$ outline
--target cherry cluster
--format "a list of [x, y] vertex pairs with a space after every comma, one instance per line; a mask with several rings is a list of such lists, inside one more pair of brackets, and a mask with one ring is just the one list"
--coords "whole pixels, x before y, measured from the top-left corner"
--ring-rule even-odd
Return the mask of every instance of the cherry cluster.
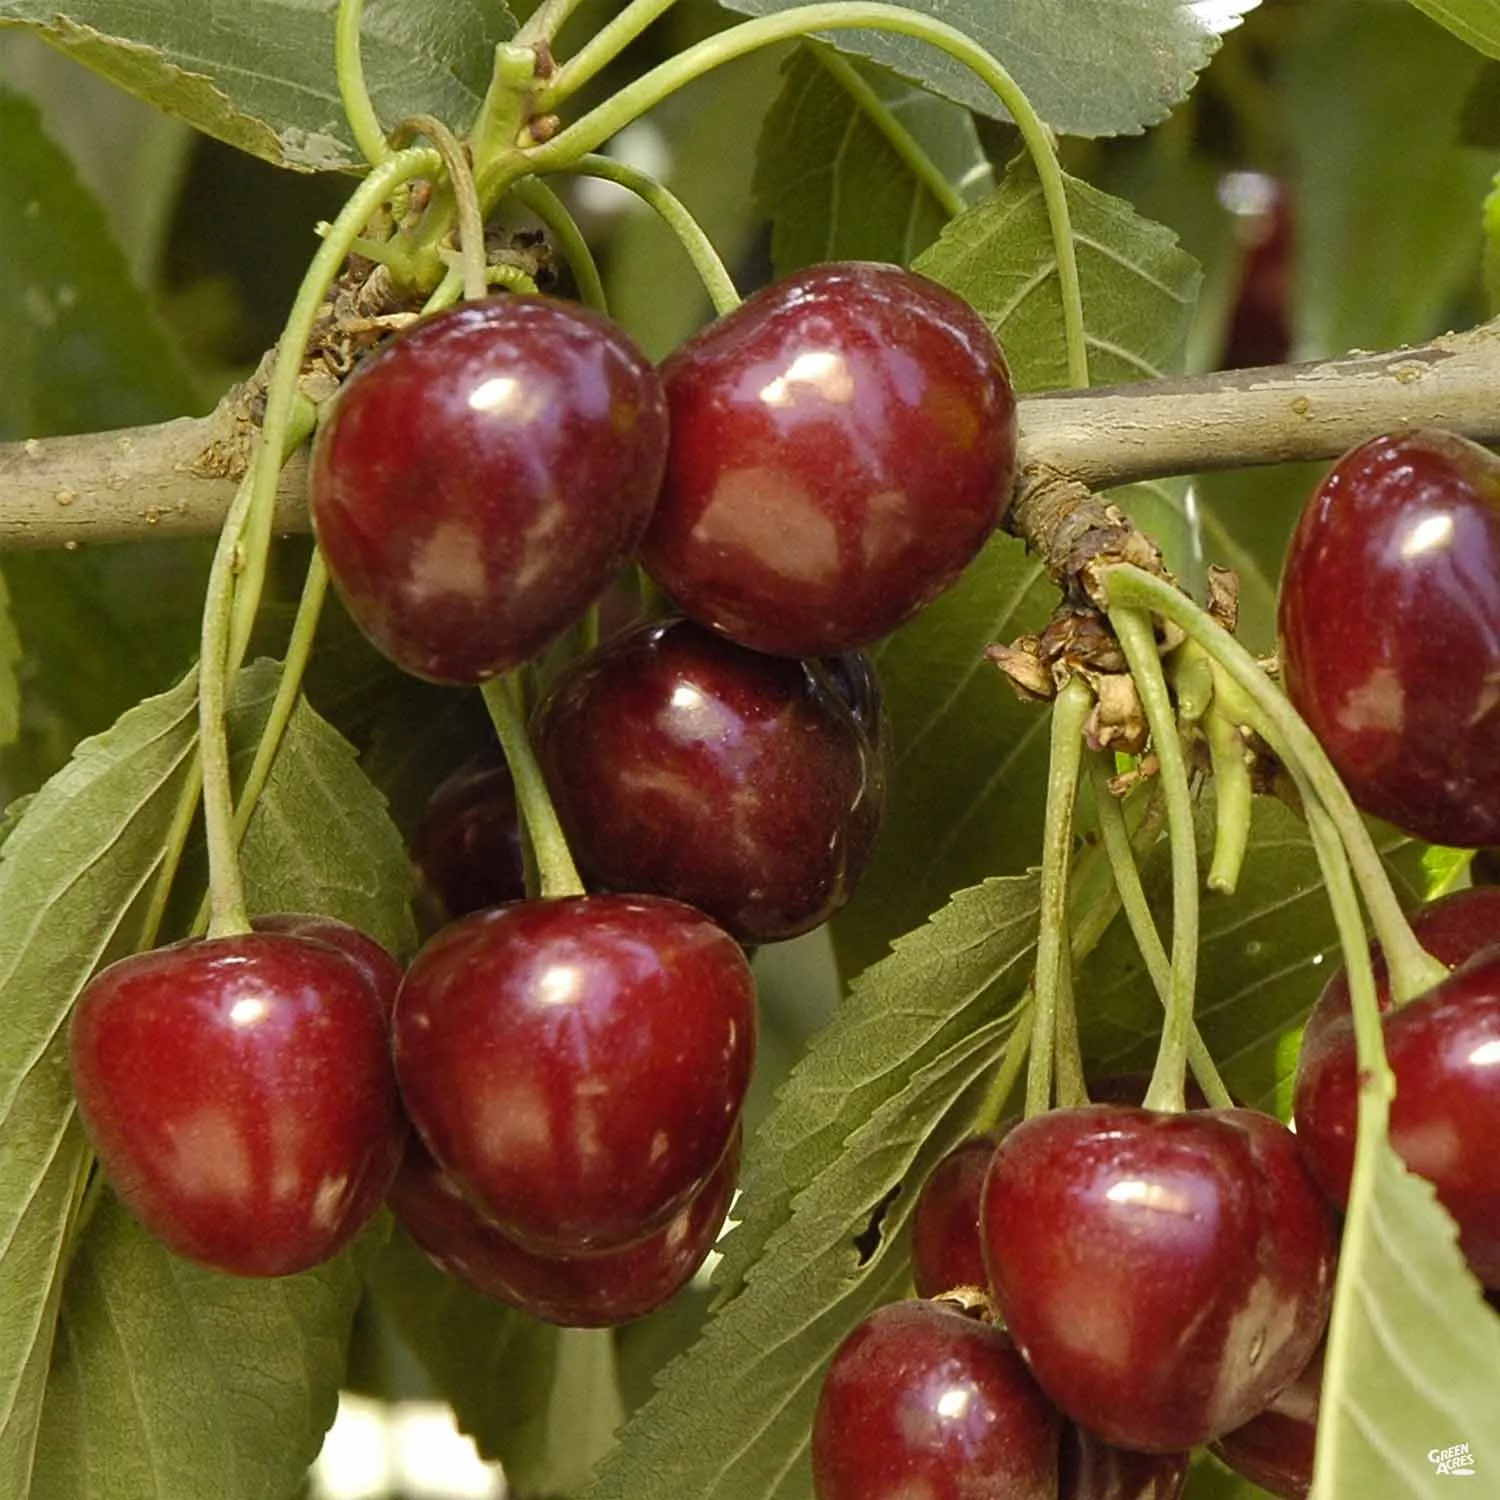
[[483, 1291], [557, 1323], [606, 1326], [649, 1312], [690, 1279], [722, 1226], [738, 1176], [741, 1114], [756, 1051], [756, 997], [745, 948], [809, 931], [847, 901], [868, 859], [884, 808], [886, 740], [879, 684], [861, 651], [950, 584], [1002, 519], [1014, 476], [1014, 397], [1000, 348], [972, 309], [933, 283], [896, 267], [835, 263], [767, 289], [653, 369], [619, 329], [587, 309], [544, 297], [501, 296], [433, 316], [359, 365], [325, 416], [314, 446], [309, 504], [333, 584], [368, 638], [403, 669], [437, 682], [476, 685], [526, 664], [565, 633], [638, 556], [682, 613], [633, 623], [558, 671], [532, 717], [532, 740], [585, 889], [528, 895], [517, 791], [494, 751], [461, 768], [432, 796], [412, 850], [436, 929], [406, 970], [364, 933], [320, 917], [257, 918], [253, 932], [189, 940], [119, 961], [85, 987], [70, 1030], [76, 1097], [103, 1169], [124, 1203], [173, 1250], [228, 1272], [277, 1276], [315, 1265], [345, 1247], [383, 1200], [434, 1261]]
[[[1144, 1078], [1098, 1080], [1091, 1105], [1051, 1111], [965, 1143], [942, 1160], [923, 1184], [911, 1219], [912, 1272], [919, 1301], [879, 1309], [848, 1337], [828, 1369], [812, 1432], [818, 1500], [881, 1500], [927, 1483], [932, 1493], [964, 1493], [963, 1482], [1027, 1500], [1169, 1500], [1183, 1491], [1191, 1449], [1202, 1445], [1273, 1495], [1304, 1500], [1311, 1483], [1322, 1374], [1322, 1344], [1337, 1249], [1337, 1216], [1347, 1202], [1355, 1142], [1358, 1082], [1347, 976], [1340, 970], [1327, 983], [1306, 1026], [1295, 1081], [1295, 1134], [1271, 1116], [1242, 1108], [1165, 1113], [1140, 1108]], [[1389, 1140], [1410, 1168], [1428, 1179], [1456, 1223], [1470, 1270], [1491, 1293], [1500, 1289], [1500, 1164], [1493, 1151], [1500, 1111], [1500, 889], [1476, 886], [1432, 902], [1413, 917], [1414, 934], [1452, 972], [1426, 994], [1395, 1008], [1380, 950], [1373, 950], [1388, 1054], [1397, 1081]]]

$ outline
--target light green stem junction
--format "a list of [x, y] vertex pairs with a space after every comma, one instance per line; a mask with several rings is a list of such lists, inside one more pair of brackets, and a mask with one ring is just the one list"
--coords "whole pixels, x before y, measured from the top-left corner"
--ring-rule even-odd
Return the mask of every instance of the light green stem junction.
[[1197, 850], [1189, 782], [1175, 717], [1148, 613], [1137, 609], [1111, 607], [1109, 616], [1135, 683], [1150, 732], [1166, 808], [1172, 869], [1173, 919], [1170, 986], [1158, 1058], [1144, 1102], [1149, 1109], [1181, 1111], [1185, 1106], [1184, 1082], [1193, 1021], [1199, 924]]
[[585, 892], [529, 739], [520, 702], [518, 676], [514, 672], [486, 680], [481, 691], [498, 736], [516, 792], [517, 804], [535, 859], [539, 880], [539, 893], [544, 899], [580, 895]]
[[[752, 19], [703, 40], [641, 76], [544, 144], [526, 152], [527, 169], [538, 172], [558, 171], [599, 146], [625, 126], [682, 87], [723, 64], [767, 45], [800, 38], [814, 32], [858, 28], [887, 31], [925, 41], [964, 64], [992, 90], [1016, 123], [1037, 172], [1050, 225], [1060, 287], [1070, 383], [1082, 387], [1088, 385], [1088, 365], [1080, 285], [1065, 184], [1050, 133], [1026, 97], [1002, 65], [964, 33], [934, 18], [875, 0], [830, 0]], [[565, 91], [574, 86], [566, 66], [553, 81], [552, 88]]]
[[1053, 703], [1041, 873], [1041, 894], [1025, 1111], [1028, 1118], [1050, 1108], [1057, 1032], [1057, 1010], [1065, 992], [1071, 998], [1071, 986], [1064, 987], [1060, 969], [1072, 960], [1068, 938], [1068, 884], [1073, 855], [1073, 819], [1081, 764], [1083, 727], [1094, 701], [1092, 693], [1080, 678], [1071, 679]]
[[335, 63], [337, 82], [347, 121], [357, 146], [371, 165], [379, 165], [392, 155], [369, 94], [362, 64], [360, 31], [365, 0], [339, 0], [335, 26]]
[[1419, 995], [1446, 976], [1447, 968], [1422, 949], [1404, 915], [1365, 824], [1314, 735], [1239, 642], [1171, 584], [1127, 563], [1108, 568], [1103, 581], [1113, 614], [1115, 604], [1156, 612], [1202, 645], [1246, 699], [1245, 710], [1259, 715], [1249, 726], [1266, 741], [1294, 775], [1304, 782], [1333, 821], [1388, 965], [1393, 999], [1398, 1004]]
[[605, 179], [628, 189], [655, 211], [683, 246], [718, 315], [722, 316], [739, 305], [740, 297], [731, 277], [710, 238], [678, 198], [646, 172], [606, 156], [590, 153], [560, 171]]

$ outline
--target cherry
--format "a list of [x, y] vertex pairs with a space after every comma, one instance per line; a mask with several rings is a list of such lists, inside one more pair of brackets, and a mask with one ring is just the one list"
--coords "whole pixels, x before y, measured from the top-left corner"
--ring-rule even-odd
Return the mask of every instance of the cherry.
[[857, 1326], [836, 1351], [821, 1388], [812, 1431], [813, 1484], [817, 1500], [962, 1500], [969, 1496], [1002, 1495], [1008, 1500], [1056, 1500], [1060, 1417], [1036, 1385], [1005, 1332], [936, 1302], [912, 1301], [881, 1307]]
[[[1385, 1048], [1398, 1087], [1390, 1108], [1389, 1136], [1392, 1147], [1412, 1170], [1432, 1182], [1440, 1201], [1459, 1225], [1461, 1246], [1473, 1272], [1487, 1286], [1500, 1288], [1500, 1159], [1493, 1148], [1500, 1131], [1500, 975], [1499, 942], [1472, 957], [1424, 995], [1383, 1016]], [[1313, 1173], [1332, 1201], [1347, 1203], [1356, 1142], [1358, 1074], [1352, 1019], [1347, 1017], [1305, 1034], [1296, 1077], [1294, 1106], [1298, 1137]]]
[[482, 1217], [415, 1138], [410, 1141], [388, 1200], [396, 1219], [437, 1265], [475, 1289], [550, 1323], [578, 1327], [611, 1327], [641, 1317], [666, 1303], [690, 1281], [713, 1245], [727, 1213], [738, 1178], [739, 1137], [707, 1181], [663, 1228], [632, 1245], [585, 1256], [545, 1256], [528, 1251]]
[[397, 959], [381, 944], [372, 937], [351, 925], [325, 915], [305, 913], [277, 913], [258, 916], [251, 920], [255, 931], [276, 932], [317, 940], [339, 949], [360, 968], [380, 1003], [384, 1014], [389, 1020], [404, 971]]
[[620, 329], [587, 308], [543, 297], [504, 295], [434, 315], [365, 360], [343, 387], [317, 433], [308, 483], [313, 526], [335, 586], [356, 622], [377, 647], [408, 672], [437, 681], [473, 683], [526, 661], [577, 618], [633, 555], [655, 502], [666, 447], [666, 405], [656, 372]]
[[823, 922], [846, 902], [868, 859], [884, 808], [884, 767], [850, 708], [819, 671], [807, 665], [752, 652], [682, 619], [639, 626], [577, 661], [560, 676], [537, 715], [534, 741], [571, 848], [590, 887], [652, 891], [702, 908], [744, 943], [790, 938]]
[[1335, 1239], [1332, 1217], [1301, 1161], [1293, 1135], [1274, 1118], [1243, 1109], [1163, 1113], [1123, 1104], [1057, 1110], [1020, 1123], [1000, 1141], [988, 1171], [982, 1203], [982, 1235], [991, 1288], [1001, 1314], [1041, 1386], [1066, 1414], [1115, 1445], [1157, 1452], [1184, 1451], [1239, 1426], [1267, 1404], [1305, 1365], [1323, 1332], [1331, 1294]]
[[1284, 363], [1293, 345], [1290, 306], [1293, 275], [1293, 218], [1291, 197], [1284, 184], [1263, 178], [1267, 190], [1264, 205], [1245, 222], [1239, 236], [1245, 247], [1236, 296], [1228, 319], [1221, 369], [1233, 369]]
[[525, 897], [526, 891], [522, 836], [513, 783], [498, 747], [478, 753], [444, 780], [428, 799], [413, 840], [412, 853], [426, 900], [446, 920]]
[[1212, 1452], [1226, 1465], [1281, 1500], [1306, 1500], [1312, 1480], [1325, 1350], [1321, 1347], [1301, 1374], [1275, 1398], [1267, 1408], [1242, 1427], [1224, 1435], [1212, 1445]]
[[1178, 1500], [1186, 1486], [1191, 1460], [1190, 1453], [1149, 1454], [1113, 1446], [1072, 1421], [1064, 1423], [1060, 1453], [1058, 1500]]
[[966, 303], [935, 283], [897, 266], [827, 262], [767, 287], [679, 348], [661, 368], [671, 413], [671, 439], [662, 495], [642, 548], [649, 571], [688, 615], [754, 649], [812, 658], [867, 645], [888, 633], [952, 583], [994, 530], [1011, 501], [1016, 446], [1015, 397], [1003, 355], [985, 323]]
[[1500, 585], [1500, 461], [1476, 444], [1444, 432], [1421, 430], [1376, 438], [1345, 455], [1318, 487], [1296, 527], [1282, 577], [1278, 616], [1281, 662], [1286, 690], [1362, 808], [1429, 842], [1466, 847], [1500, 842]]
[[734, 940], [697, 910], [654, 896], [596, 895], [521, 902], [464, 917], [433, 937], [413, 961], [398, 996], [394, 1020], [395, 1066], [409, 1113], [431, 1152], [472, 1202], [506, 1234], [534, 1252], [574, 1254], [628, 1244], [664, 1226], [718, 1168], [734, 1136], [751, 1069], [756, 1039], [755, 993], [748, 965]]
[[914, 1284], [919, 1297], [930, 1298], [965, 1287], [987, 1288], [988, 1279], [983, 1260], [979, 1223], [981, 1191], [996, 1141], [994, 1136], [984, 1135], [965, 1142], [938, 1162], [918, 1195], [911, 1222], [911, 1258]]
[[187, 941], [120, 960], [93, 978], [79, 997], [71, 1026], [71, 1059], [79, 1108], [106, 1176], [127, 1208], [174, 1252], [218, 1269], [244, 1275], [271, 1276], [300, 1271], [328, 1259], [348, 1243], [379, 1206], [398, 1164], [405, 1132], [391, 1069], [388, 1028], [380, 999], [360, 964], [323, 940], [269, 930], [235, 937]]

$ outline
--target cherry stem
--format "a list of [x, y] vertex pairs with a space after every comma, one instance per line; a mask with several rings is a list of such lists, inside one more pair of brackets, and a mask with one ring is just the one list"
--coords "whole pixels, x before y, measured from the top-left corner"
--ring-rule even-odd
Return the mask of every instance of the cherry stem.
[[1166, 808], [1172, 872], [1173, 921], [1170, 980], [1164, 1024], [1156, 1064], [1144, 1102], [1147, 1109], [1178, 1111], [1185, 1109], [1184, 1083], [1189, 1043], [1192, 1034], [1199, 924], [1197, 851], [1191, 795], [1177, 724], [1148, 612], [1136, 608], [1113, 606], [1108, 614], [1139, 694], [1159, 767], [1159, 777]]
[[572, 269], [580, 296], [587, 305], [602, 313], [607, 313], [607, 296], [596, 261], [586, 239], [567, 207], [550, 186], [535, 178], [526, 177], [512, 183], [511, 190], [514, 197], [540, 219], [552, 234], [561, 253]]
[[654, 210], [678, 239], [691, 262], [717, 314], [721, 317], [738, 306], [741, 299], [728, 271], [711, 240], [690, 212], [680, 200], [648, 173], [608, 157], [590, 153], [560, 171], [604, 179], [628, 189]]
[[[1087, 757], [1100, 833], [1128, 926], [1164, 1009], [1170, 1004], [1173, 968], [1150, 910], [1122, 808], [1110, 788], [1111, 757], [1106, 752], [1093, 752]], [[1233, 1101], [1195, 1023], [1188, 1034], [1187, 1057], [1191, 1073], [1213, 1108], [1232, 1108]]]
[[1242, 722], [1263, 738], [1299, 782], [1305, 782], [1336, 828], [1387, 963], [1393, 1000], [1398, 1005], [1424, 992], [1447, 975], [1447, 968], [1423, 949], [1411, 929], [1360, 814], [1312, 732], [1243, 646], [1197, 605], [1170, 584], [1126, 563], [1105, 569], [1102, 582], [1110, 604], [1155, 611], [1202, 645], [1235, 687], [1244, 694]]
[[999, 1065], [989, 1083], [967, 1133], [973, 1136], [989, 1135], [996, 1131], [1027, 1058], [1031, 1035], [1031, 1018], [1026, 1012], [1032, 1002], [1029, 988], [1019, 1000], [1015, 1014], [1015, 1023]]
[[[535, 103], [538, 109], [552, 113], [589, 82], [650, 26], [670, 9], [677, 0], [632, 0], [614, 18], [601, 28], [537, 90]], [[579, 0], [567, 0], [572, 5]]]
[[339, 0], [335, 26], [335, 64], [337, 81], [345, 115], [356, 144], [369, 163], [379, 165], [392, 155], [392, 148], [386, 140], [367, 87], [361, 56], [361, 24], [365, 0]]
[[162, 856], [154, 879], [150, 902], [143, 918], [137, 944], [139, 952], [156, 946], [174, 882], [194, 823], [203, 787], [202, 756], [194, 743], [187, 778], [181, 791], [163, 845]]
[[252, 493], [244, 525], [243, 568], [234, 591], [232, 628], [228, 657], [228, 673], [238, 670], [248, 646], [262, 592], [274, 519], [277, 481], [286, 456], [311, 432], [315, 413], [299, 392], [302, 363], [313, 328], [327, 294], [360, 231], [398, 185], [420, 175], [432, 176], [442, 161], [434, 150], [414, 147], [396, 154], [371, 170], [348, 199], [313, 258], [297, 294], [279, 344], [268, 384], [261, 436], [251, 468]]
[[1083, 726], [1093, 705], [1093, 694], [1081, 678], [1073, 678], [1064, 686], [1053, 703], [1040, 883], [1040, 905], [1025, 1112], [1028, 1118], [1046, 1111], [1051, 1103], [1062, 964], [1072, 962], [1067, 940], [1068, 886], [1072, 860], [1073, 817], [1081, 765]]
[[513, 41], [513, 45], [533, 45], [544, 42], [550, 45], [562, 27], [584, 0], [542, 0], [518, 31]]
[[516, 793], [517, 803], [539, 875], [539, 895], [545, 899], [582, 895], [585, 889], [579, 876], [527, 732], [520, 701], [520, 678], [518, 670], [485, 681], [481, 690], [504, 753]]
[[1253, 792], [1248, 749], [1237, 721], [1224, 709], [1223, 672], [1216, 664], [1210, 664], [1215, 682], [1214, 696], [1203, 722], [1209, 750], [1216, 799], [1214, 851], [1207, 879], [1209, 890], [1230, 895], [1236, 889], [1247, 851], [1253, 815]]
[[948, 218], [956, 218], [968, 207], [961, 194], [912, 134], [849, 59], [828, 44], [812, 43], [810, 49], [824, 68], [877, 128]]
[[1071, 962], [1062, 962], [1058, 969], [1058, 991], [1054, 1042], [1055, 1092], [1057, 1105], [1064, 1109], [1088, 1103], [1088, 1097], [1073, 987]]
[[[530, 171], [556, 171], [595, 149], [626, 125], [688, 83], [719, 66], [766, 45], [800, 38], [812, 32], [857, 28], [887, 31], [925, 41], [964, 64], [991, 89], [1015, 121], [1037, 172], [1048, 215], [1057, 264], [1070, 383], [1088, 386], [1088, 365], [1080, 285], [1065, 183], [1050, 133], [1017, 83], [996, 59], [961, 31], [933, 18], [874, 0], [830, 0], [752, 19], [701, 41], [641, 76], [547, 142], [524, 153]], [[549, 105], [578, 86], [569, 71], [590, 49], [585, 49], [558, 73], [542, 96]]]
[[457, 213], [459, 249], [464, 298], [470, 301], [482, 300], [488, 293], [484, 223], [472, 171], [463, 147], [448, 127], [434, 116], [418, 113], [401, 121], [393, 133], [394, 140], [403, 145], [416, 134], [427, 138], [439, 152], [445, 170], [447, 190], [452, 194]]

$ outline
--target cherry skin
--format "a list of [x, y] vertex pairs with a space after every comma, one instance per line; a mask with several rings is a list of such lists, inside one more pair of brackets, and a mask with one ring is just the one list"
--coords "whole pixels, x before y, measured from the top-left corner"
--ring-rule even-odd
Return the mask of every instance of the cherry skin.
[[360, 968], [380, 1003], [384, 1014], [389, 1021], [404, 971], [398, 960], [377, 940], [351, 925], [325, 915], [308, 913], [273, 913], [252, 918], [252, 926], [256, 931], [275, 932], [308, 938], [328, 944], [340, 950]]
[[481, 1212], [525, 1248], [545, 1254], [576, 1254], [627, 1245], [663, 1227], [714, 1173], [734, 1137], [752, 1065], [756, 1038], [755, 992], [746, 958], [730, 936], [693, 908], [654, 896], [597, 895], [515, 903], [462, 918], [436, 935], [413, 960], [398, 996], [393, 1027], [396, 1069], [408, 1112], [432, 1154]]
[[[1386, 1051], [1398, 1087], [1390, 1109], [1389, 1142], [1410, 1169], [1433, 1183], [1438, 1198], [1459, 1225], [1461, 1247], [1475, 1275], [1488, 1287], [1500, 1288], [1500, 1160], [1494, 1145], [1500, 1134], [1500, 949], [1499, 943], [1476, 954], [1427, 993], [1382, 1017]], [[1294, 1106], [1298, 1137], [1313, 1174], [1334, 1203], [1347, 1203], [1355, 1150], [1358, 1074], [1352, 1019], [1326, 1025], [1309, 1046], [1306, 1034], [1297, 1069]]]
[[79, 1108], [103, 1169], [124, 1205], [174, 1252], [220, 1270], [254, 1276], [286, 1275], [326, 1261], [345, 1246], [378, 1208], [399, 1162], [405, 1131], [390, 1064], [388, 1027], [381, 1000], [357, 962], [323, 941], [275, 931], [176, 944], [121, 960], [94, 977], [79, 996], [69, 1044]]
[[914, 1284], [919, 1297], [932, 1298], [964, 1287], [987, 1288], [988, 1280], [981, 1246], [979, 1222], [981, 1191], [997, 1139], [989, 1135], [969, 1139], [939, 1161], [920, 1190], [911, 1220], [911, 1259]]
[[526, 661], [576, 619], [632, 557], [655, 503], [666, 447], [666, 402], [654, 368], [618, 327], [584, 307], [543, 297], [504, 295], [436, 314], [362, 362], [337, 396], [314, 444], [308, 492], [314, 529], [334, 584], [357, 624], [400, 668], [434, 681], [472, 684]]
[[1004, 1332], [937, 1302], [913, 1301], [881, 1307], [853, 1329], [835, 1354], [820, 1391], [812, 1432], [813, 1483], [816, 1500], [899, 1500], [920, 1495], [926, 1500], [963, 1500], [970, 1496], [1003, 1495], [1008, 1500], [1056, 1500], [1060, 1420]]
[[661, 1307], [688, 1283], [709, 1253], [725, 1219], [739, 1177], [739, 1137], [705, 1184], [663, 1228], [634, 1244], [585, 1256], [544, 1256], [524, 1249], [479, 1214], [416, 1139], [410, 1142], [387, 1200], [396, 1218], [435, 1264], [471, 1287], [546, 1322], [573, 1327], [611, 1327], [639, 1318]]
[[1299, 1157], [1295, 1137], [1274, 1118], [1243, 1109], [1167, 1114], [1122, 1104], [1057, 1110], [1023, 1122], [1003, 1137], [990, 1164], [982, 1204], [982, 1235], [991, 1288], [1002, 1316], [1041, 1386], [1066, 1414], [1113, 1444], [1155, 1452], [1185, 1451], [1240, 1425], [1265, 1406], [1305, 1365], [1323, 1332], [1330, 1300], [1336, 1243], [1331, 1215]]
[[1222, 1436], [1211, 1449], [1224, 1464], [1281, 1500], [1305, 1500], [1311, 1489], [1325, 1351], [1322, 1345], [1302, 1374], [1279, 1394], [1266, 1409], [1242, 1427]]
[[1476, 444], [1444, 432], [1421, 430], [1373, 439], [1342, 457], [1314, 494], [1295, 529], [1283, 574], [1278, 609], [1280, 656], [1286, 690], [1362, 808], [1429, 842], [1466, 847], [1500, 842], [1500, 576], [1500, 460]]
[[1015, 397], [1003, 355], [984, 322], [966, 303], [932, 281], [894, 266], [853, 262], [821, 264], [767, 287], [680, 347], [661, 367], [671, 415], [671, 438], [662, 495], [642, 548], [646, 567], [686, 614], [754, 649], [797, 657], [823, 656], [867, 645], [888, 634], [953, 582], [997, 526], [1009, 504], [1016, 460]]
[[808, 665], [755, 653], [680, 619], [643, 625], [614, 639], [566, 669], [537, 713], [536, 749], [575, 858], [590, 888], [652, 891], [698, 906], [747, 944], [789, 938], [822, 923], [846, 902], [867, 862], [884, 809], [884, 766], [850, 708], [823, 676]]
[[522, 836], [513, 782], [498, 748], [478, 753], [446, 778], [429, 797], [413, 839], [412, 853], [425, 899], [445, 921], [525, 897], [526, 891]]
[[1060, 1454], [1058, 1500], [1178, 1500], [1186, 1486], [1191, 1460], [1189, 1452], [1154, 1454], [1124, 1449], [1105, 1442], [1094, 1434], [1070, 1421], [1064, 1424]]

